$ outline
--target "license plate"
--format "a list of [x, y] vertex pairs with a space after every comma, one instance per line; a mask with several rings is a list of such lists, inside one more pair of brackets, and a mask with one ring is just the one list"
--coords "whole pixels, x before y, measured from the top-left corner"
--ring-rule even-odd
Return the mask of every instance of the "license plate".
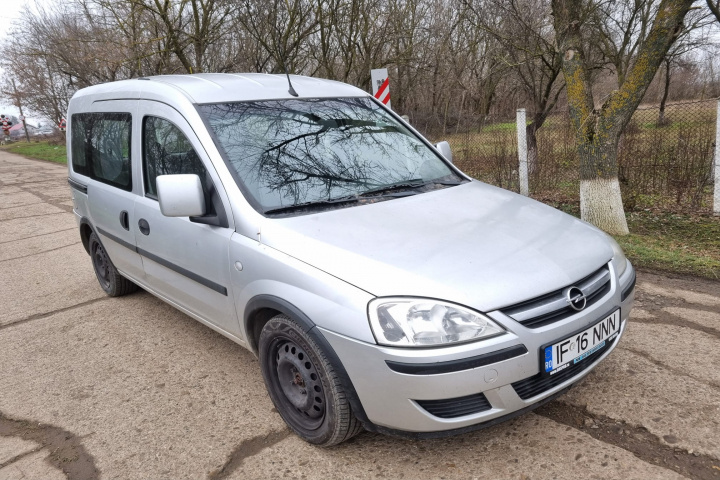
[[552, 375], [584, 360], [602, 348], [619, 334], [620, 328], [620, 310], [618, 309], [598, 323], [563, 340], [548, 346], [544, 347], [544, 371], [546, 375]]

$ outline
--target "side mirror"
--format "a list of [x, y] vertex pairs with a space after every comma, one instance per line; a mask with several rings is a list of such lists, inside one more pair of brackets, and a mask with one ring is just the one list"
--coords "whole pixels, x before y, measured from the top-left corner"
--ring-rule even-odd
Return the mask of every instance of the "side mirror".
[[205, 200], [201, 182], [199, 176], [194, 174], [177, 174], [175, 175], [162, 175], [157, 177], [156, 181], [159, 205], [163, 215], [170, 217], [187, 217], [200, 216], [204, 215], [206, 211]]
[[441, 142], [440, 142], [435, 146], [438, 151], [451, 163], [453, 162], [453, 157], [449, 143], [447, 141], [443, 141]]

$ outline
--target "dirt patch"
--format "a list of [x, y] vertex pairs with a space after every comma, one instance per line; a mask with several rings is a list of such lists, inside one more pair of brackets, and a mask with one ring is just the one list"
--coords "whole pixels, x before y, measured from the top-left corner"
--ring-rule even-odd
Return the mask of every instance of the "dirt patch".
[[24, 420], [11, 419], [0, 412], [0, 436], [9, 437], [15, 437], [35, 442], [51, 452], [45, 460], [64, 473], [68, 480], [94, 480], [99, 478], [100, 472], [96, 466], [93, 456], [89, 454], [83, 445], [80, 438], [74, 434], [56, 426]]
[[[715, 281], [688, 275], [661, 272], [645, 269], [638, 269], [640, 282], [646, 282], [656, 284], [665, 288], [685, 290], [693, 292], [703, 293], [709, 295], [716, 296], [720, 295], [720, 281]], [[674, 297], [662, 297], [669, 301], [678, 301], [684, 304], [687, 303]], [[636, 289], [636, 299], [639, 292]]]
[[[631, 321], [634, 323], [639, 323], [657, 325], [663, 325], [678, 326], [702, 332], [720, 339], [720, 325], [716, 328], [705, 326], [671, 314], [667, 312], [662, 312], [660, 317], [652, 318], [635, 318], [631, 316]], [[645, 305], [643, 309], [647, 309]]]
[[[701, 480], [715, 480], [720, 479], [720, 461], [712, 457], [691, 451], [687, 451], [664, 444], [657, 436], [649, 432], [646, 428], [629, 425], [625, 422], [600, 415], [590, 413], [585, 408], [558, 401], [554, 401], [537, 409], [534, 413], [579, 430], [600, 441], [621, 448], [630, 452], [640, 459], [648, 463], [672, 470], [686, 477]], [[664, 439], [666, 443], [671, 444], [678, 441], [671, 435], [666, 435]]]
[[228, 457], [225, 463], [219, 468], [211, 472], [208, 476], [208, 480], [218, 480], [226, 478], [233, 472], [242, 465], [245, 459], [253, 456], [285, 439], [291, 434], [290, 430], [282, 430], [280, 431], [274, 431], [266, 435], [262, 435], [250, 438], [239, 444]]
[[691, 321], [671, 313], [668, 308], [682, 308], [716, 313], [720, 313], [720, 300], [716, 300], [720, 293], [720, 282], [676, 275], [662, 275], [642, 270], [639, 274], [638, 287], [635, 291], [635, 308], [640, 309], [650, 314], [649, 316], [640, 315], [636, 316], [631, 315], [631, 322], [657, 325], [661, 324], [684, 327], [702, 332], [720, 339], [720, 324], [714, 326]]
[[35, 314], [28, 317], [11, 322], [0, 326], [0, 330], [11, 327], [31, 321], [46, 318], [50, 316], [70, 310], [79, 308], [109, 299], [109, 297], [100, 297], [66, 307], [61, 308], [48, 312]]

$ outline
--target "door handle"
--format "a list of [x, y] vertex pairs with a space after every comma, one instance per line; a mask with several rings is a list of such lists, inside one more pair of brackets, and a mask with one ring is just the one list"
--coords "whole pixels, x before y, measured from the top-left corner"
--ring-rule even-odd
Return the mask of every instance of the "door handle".
[[144, 219], [141, 218], [138, 223], [138, 226], [141, 233], [145, 235], [149, 235], [150, 231], [150, 227], [148, 222]]
[[119, 219], [121, 225], [125, 230], [129, 230], [129, 216], [128, 212], [123, 210], [120, 214]]

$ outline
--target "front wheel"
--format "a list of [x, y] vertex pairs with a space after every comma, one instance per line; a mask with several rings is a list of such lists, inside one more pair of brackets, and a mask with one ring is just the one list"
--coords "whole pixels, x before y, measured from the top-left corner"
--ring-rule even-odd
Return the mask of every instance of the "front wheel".
[[268, 321], [262, 329], [259, 340], [260, 366], [267, 389], [276, 408], [289, 427], [302, 438], [310, 443], [322, 446], [332, 446], [349, 439], [361, 431], [362, 426], [352, 413], [351, 407], [334, 369], [322, 351], [312, 338], [296, 323], [285, 315], [277, 315]]

